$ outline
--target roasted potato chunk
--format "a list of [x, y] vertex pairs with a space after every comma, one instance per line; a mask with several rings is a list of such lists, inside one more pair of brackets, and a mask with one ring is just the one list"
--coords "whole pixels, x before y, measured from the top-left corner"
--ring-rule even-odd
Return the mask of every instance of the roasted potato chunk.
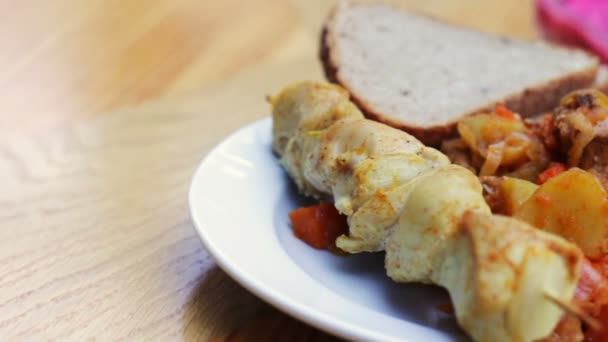
[[522, 204], [526, 202], [539, 187], [537, 184], [521, 179], [509, 177], [504, 177], [500, 185], [500, 190], [504, 200], [505, 212], [508, 215], [513, 215], [520, 208]]
[[596, 177], [589, 173], [578, 168], [574, 168], [550, 179], [538, 188], [520, 207], [515, 210], [514, 216], [527, 222], [541, 229], [554, 233], [574, 242], [579, 246], [587, 257], [594, 259], [601, 257], [606, 251], [605, 242], [608, 225], [608, 200], [606, 192]]

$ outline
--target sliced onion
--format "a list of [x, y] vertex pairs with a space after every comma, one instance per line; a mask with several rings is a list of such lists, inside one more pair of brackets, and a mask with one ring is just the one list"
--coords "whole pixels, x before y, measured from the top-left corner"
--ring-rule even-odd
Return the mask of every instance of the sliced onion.
[[575, 130], [574, 136], [572, 140], [572, 145], [568, 152], [568, 162], [569, 166], [577, 166], [579, 163], [585, 148], [594, 138], [594, 130], [593, 125], [589, 121], [584, 114], [580, 112], [576, 112], [566, 118], [567, 123], [571, 125]]
[[505, 145], [504, 141], [493, 144], [488, 147], [487, 154], [485, 161], [482, 166], [479, 175], [482, 176], [488, 176], [495, 175], [501, 163], [503, 157], [503, 153]]
[[519, 132], [513, 132], [507, 136], [504, 140], [505, 146], [503, 153], [503, 159], [501, 163], [504, 166], [512, 166], [522, 164], [528, 160], [528, 151], [531, 146], [531, 139], [527, 134]]

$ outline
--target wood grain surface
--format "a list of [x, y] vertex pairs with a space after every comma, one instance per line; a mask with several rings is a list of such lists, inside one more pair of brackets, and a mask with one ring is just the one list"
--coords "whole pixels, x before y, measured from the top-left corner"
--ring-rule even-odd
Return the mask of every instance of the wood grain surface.
[[[4, 340], [223, 340], [330, 340], [334, 339], [270, 308], [231, 280], [204, 251], [190, 221], [187, 206], [187, 189], [195, 167], [213, 145], [237, 128], [269, 113], [263, 98], [294, 79], [322, 79], [317, 59], [317, 37], [321, 21], [332, 6], [332, 1], [231, 0], [221, 1], [170, 0], [70, 0], [40, 1], [2, 2], [3, 19], [0, 23], [0, 182], [0, 336]], [[467, 26], [524, 38], [536, 37], [530, 0], [401, 1], [403, 5]]]

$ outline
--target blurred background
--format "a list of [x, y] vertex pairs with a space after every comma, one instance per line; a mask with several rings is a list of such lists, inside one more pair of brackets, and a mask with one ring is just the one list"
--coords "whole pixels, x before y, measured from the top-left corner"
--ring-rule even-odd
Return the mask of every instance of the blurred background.
[[[20, 129], [50, 126], [66, 120], [88, 116], [122, 107], [135, 105], [147, 100], [182, 94], [230, 77], [253, 65], [301, 56], [312, 58], [316, 54], [315, 41], [321, 22], [335, 2], [322, 0], [235, 0], [213, 1], [177, 0], [71, 0], [43, 1], [28, 0], [10, 3], [0, 26], [0, 101], [6, 109], [0, 113], [0, 126]], [[527, 39], [539, 38], [533, 0], [457, 0], [395, 0], [391, 2], [456, 23], [486, 31]], [[585, 6], [606, 7], [608, 2], [588, 0], [576, 1], [536, 1], [548, 3], [581, 3]], [[571, 6], [573, 15], [580, 15], [580, 6]], [[603, 17], [595, 15], [600, 22]]]
[[[205, 87], [234, 75], [256, 64], [279, 62], [297, 57], [316, 58], [316, 38], [322, 21], [335, 1], [313, 0], [235, 0], [213, 1], [177, 0], [75, 0], [31, 1], [10, 2], [0, 27], [0, 101], [5, 109], [0, 112], [0, 126], [18, 130], [51, 128], [63, 122], [85, 118], [126, 106], [132, 106], [148, 100], [174, 96]], [[532, 0], [459, 0], [431, 0], [427, 1], [405, 0], [393, 2], [458, 23], [486, 31], [503, 33], [516, 37], [531, 39], [537, 36], [534, 24]]]

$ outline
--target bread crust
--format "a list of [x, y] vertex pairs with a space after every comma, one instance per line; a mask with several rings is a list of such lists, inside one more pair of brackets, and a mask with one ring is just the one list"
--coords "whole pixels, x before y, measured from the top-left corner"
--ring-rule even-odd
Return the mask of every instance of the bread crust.
[[526, 117], [553, 110], [558, 105], [561, 98], [573, 90], [590, 87], [594, 84], [599, 66], [598, 62], [586, 69], [576, 73], [566, 74], [559, 78], [524, 89], [499, 101], [482, 105], [475, 109], [462, 114], [458, 117], [439, 125], [424, 127], [413, 125], [394, 118], [388, 113], [384, 113], [374, 108], [374, 106], [366, 100], [365, 95], [354, 92], [351, 86], [341, 76], [339, 70], [339, 61], [335, 52], [336, 42], [336, 37], [333, 30], [334, 18], [340, 6], [350, 6], [342, 4], [332, 10], [321, 31], [319, 55], [326, 78], [331, 82], [339, 84], [349, 91], [351, 98], [368, 118], [375, 120], [405, 131], [413, 135], [428, 146], [438, 147], [443, 140], [457, 136], [456, 125], [461, 118], [478, 113], [493, 110], [497, 103], [502, 103], [512, 110]]

